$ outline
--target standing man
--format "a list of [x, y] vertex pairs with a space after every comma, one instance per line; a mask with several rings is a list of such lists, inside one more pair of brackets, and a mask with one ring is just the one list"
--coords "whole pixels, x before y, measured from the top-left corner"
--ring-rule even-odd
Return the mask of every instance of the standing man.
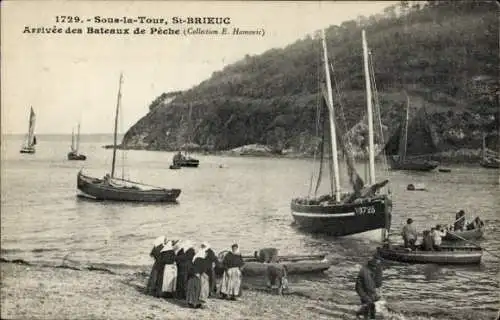
[[375, 319], [376, 310], [375, 307], [375, 302], [379, 300], [380, 298], [376, 290], [382, 286], [382, 267], [381, 262], [378, 256], [374, 256], [367, 264], [362, 267], [358, 275], [355, 288], [360, 298], [362, 305], [360, 309], [357, 313], [357, 317], [362, 316], [366, 319]]
[[402, 236], [404, 241], [404, 247], [406, 248], [410, 248], [411, 250], [415, 250], [415, 245], [417, 238], [417, 232], [415, 226], [413, 225], [413, 221], [410, 217], [407, 221], [407, 223], [403, 228], [402, 232]]

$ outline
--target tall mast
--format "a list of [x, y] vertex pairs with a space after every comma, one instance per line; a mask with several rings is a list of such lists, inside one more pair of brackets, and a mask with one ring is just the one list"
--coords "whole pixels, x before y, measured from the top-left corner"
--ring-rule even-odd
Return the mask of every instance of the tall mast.
[[114, 135], [113, 153], [112, 164], [111, 177], [113, 178], [114, 176], [116, 159], [117, 141], [117, 133], [118, 121], [119, 109], [121, 101], [121, 89], [123, 76], [122, 73], [120, 75], [119, 86], [115, 116]]
[[368, 51], [365, 30], [362, 30], [362, 37], [363, 51], [364, 63], [365, 77], [367, 100], [367, 105], [368, 127], [369, 149], [369, 169], [370, 183], [371, 185], [375, 184], [375, 179], [374, 150], [374, 138], [373, 119], [372, 102], [371, 83], [369, 74], [368, 55]]
[[402, 154], [403, 160], [406, 158], [408, 141], [408, 131], [409, 119], [409, 115], [410, 99], [407, 93], [405, 92], [407, 99], [406, 112], [405, 121], [403, 146], [402, 147], [403, 149]]
[[323, 28], [322, 33], [322, 41], [324, 54], [324, 58], [327, 87], [328, 97], [329, 118], [330, 126], [331, 144], [334, 176], [335, 196], [336, 202], [340, 201], [340, 192], [339, 171], [337, 145], [336, 131], [334, 117], [333, 100], [333, 96], [332, 92], [330, 75], [328, 63], [328, 58], [326, 42], [325, 37], [325, 32]]
[[72, 130], [72, 134], [71, 147], [71, 151], [75, 151], [75, 142], [74, 131], [74, 127]]
[[80, 123], [78, 123], [77, 131], [76, 142], [76, 152], [78, 152], [79, 148], [80, 132]]

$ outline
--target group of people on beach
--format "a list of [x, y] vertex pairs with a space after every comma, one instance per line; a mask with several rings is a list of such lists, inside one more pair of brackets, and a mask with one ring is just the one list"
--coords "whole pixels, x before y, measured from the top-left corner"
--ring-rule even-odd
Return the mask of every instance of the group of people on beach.
[[[240, 291], [242, 275], [240, 270], [243, 265], [243, 261], [237, 244], [233, 244], [230, 252], [226, 253], [221, 263], [207, 242], [202, 243], [199, 247], [195, 247], [194, 243], [188, 240], [167, 240], [165, 236], [160, 236], [154, 242], [150, 255], [155, 260], [147, 284], [146, 293], [155, 297], [168, 298], [174, 298], [186, 301], [188, 306], [192, 308], [203, 308], [209, 297], [216, 297], [219, 293], [222, 298], [234, 300], [240, 295]], [[219, 288], [217, 288], [216, 275], [216, 270], [222, 271], [222, 280]]]
[[[439, 224], [429, 230], [424, 230], [422, 240], [420, 245], [418, 248], [424, 251], [440, 251], [441, 249], [442, 238], [449, 232], [453, 233], [450, 229], [452, 227], [444, 228]], [[417, 249], [416, 240], [417, 242], [418, 234], [416, 228], [413, 223], [413, 219], [409, 218], [406, 225], [403, 227], [402, 234], [405, 248], [409, 248], [413, 251]], [[460, 231], [477, 229], [482, 227], [485, 225], [478, 216], [471, 223], [466, 223], [465, 218], [465, 212], [461, 209], [456, 215], [456, 219], [453, 225], [453, 231]]]

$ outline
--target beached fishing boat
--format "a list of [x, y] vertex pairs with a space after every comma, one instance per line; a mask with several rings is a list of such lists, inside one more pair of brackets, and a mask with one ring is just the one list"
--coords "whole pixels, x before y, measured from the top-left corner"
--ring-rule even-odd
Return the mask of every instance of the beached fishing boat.
[[96, 178], [84, 175], [80, 169], [77, 176], [77, 187], [83, 196], [93, 199], [100, 200], [126, 201], [147, 202], [175, 202], [182, 190], [178, 189], [168, 189], [149, 185], [124, 179], [115, 177], [115, 171], [117, 144], [117, 134], [118, 118], [121, 102], [121, 95], [122, 75], [120, 75], [119, 87], [115, 117], [113, 153], [111, 175], [107, 174], [102, 178]]
[[444, 235], [443, 240], [450, 241], [463, 241], [463, 239], [469, 240], [478, 239], [482, 238], [484, 234], [484, 227], [479, 228], [470, 230], [458, 231], [447, 232], [445, 236]]
[[[331, 261], [326, 258], [326, 255], [291, 255], [287, 256], [280, 256], [278, 263], [286, 266], [288, 274], [305, 274], [320, 273], [329, 269], [331, 265]], [[269, 263], [265, 263], [259, 262], [254, 256], [243, 256], [244, 265], [242, 269], [242, 274], [245, 276], [265, 276], [269, 265]], [[221, 263], [224, 256], [227, 251], [224, 251], [219, 254], [219, 259]]]
[[80, 132], [80, 124], [78, 124], [76, 137], [75, 138], [74, 130], [72, 131], [71, 150], [67, 155], [68, 160], [75, 160], [82, 161], [86, 160], [86, 156], [84, 155], [79, 153]]
[[[390, 151], [388, 147], [385, 147], [389, 154], [388, 159], [392, 170], [424, 171], [431, 171], [438, 167], [439, 162], [421, 158], [427, 153], [431, 153], [436, 151], [430, 135], [430, 130], [425, 126], [419, 126], [424, 128], [426, 135], [425, 140], [419, 139], [412, 139], [412, 145], [409, 146], [408, 136], [409, 118], [409, 112], [410, 102], [408, 94], [405, 92], [407, 98], [406, 115], [403, 123], [394, 138], [389, 140], [387, 146], [394, 146], [395, 138], [399, 137], [398, 146]], [[393, 154], [397, 152], [397, 156]], [[425, 151], [423, 150], [426, 145]]]
[[408, 263], [439, 264], [455, 265], [460, 264], [479, 264], [482, 257], [483, 251], [480, 247], [460, 246], [441, 246], [441, 251], [419, 251], [421, 250], [412, 251], [402, 246], [393, 246], [391, 247], [385, 246], [383, 247], [378, 247], [377, 250], [379, 256], [385, 259], [390, 260]]
[[36, 137], [34, 133], [35, 128], [36, 116], [34, 112], [32, 107], [30, 108], [29, 123], [28, 132], [22, 147], [21, 148], [20, 153], [30, 154], [34, 154], [36, 150], [35, 146], [37, 143]]
[[[322, 233], [337, 236], [344, 236], [369, 232], [378, 232], [384, 239], [386, 231], [390, 226], [392, 202], [388, 193], [379, 193], [384, 186], [388, 184], [388, 180], [376, 183], [374, 159], [375, 158], [371, 84], [373, 80], [370, 76], [367, 46], [364, 29], [362, 35], [364, 65], [367, 97], [367, 105], [369, 168], [369, 186], [365, 184], [356, 171], [354, 164], [354, 158], [349, 143], [336, 124], [334, 107], [326, 42], [324, 32], [322, 38], [324, 62], [326, 79], [326, 90], [322, 86], [322, 105], [317, 109], [320, 115], [324, 109], [328, 109], [330, 133], [331, 157], [333, 164], [331, 187], [331, 194], [316, 197], [316, 194], [320, 183], [323, 164], [323, 147], [325, 140], [325, 125], [323, 125], [323, 136], [320, 150], [321, 154], [320, 171], [313, 198], [309, 195], [304, 197], [292, 199], [291, 204], [292, 215], [296, 224], [299, 228], [312, 233]], [[342, 191], [340, 187], [337, 142], [344, 153], [347, 166], [347, 172], [354, 191], [347, 193]], [[337, 140], [337, 131], [341, 138]], [[326, 117], [322, 117], [324, 122]]]

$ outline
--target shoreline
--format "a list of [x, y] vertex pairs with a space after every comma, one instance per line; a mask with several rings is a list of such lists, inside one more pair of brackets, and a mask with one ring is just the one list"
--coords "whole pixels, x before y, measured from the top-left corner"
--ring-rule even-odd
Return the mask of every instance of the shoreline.
[[[124, 319], [128, 320], [145, 319], [272, 319], [280, 320], [285, 319], [297, 320], [310, 319], [356, 319], [355, 313], [359, 306], [359, 301], [355, 292], [340, 295], [334, 299], [313, 298], [296, 292], [279, 296], [251, 286], [243, 285], [242, 297], [237, 301], [231, 301], [214, 298], [207, 301], [206, 309], [188, 309], [184, 301], [156, 298], [143, 294], [147, 276], [144, 272], [128, 274], [116, 274], [108, 270], [90, 269], [84, 270], [66, 266], [55, 266], [33, 265], [21, 260], [17, 261], [1, 260], [0, 267], [2, 281], [1, 292], [1, 319]], [[381, 313], [376, 319], [395, 320], [419, 320], [442, 319], [442, 315], [449, 319], [491, 319], [492, 311], [485, 312], [470, 310], [462, 310], [457, 313], [450, 310], [430, 310], [428, 314], [412, 314], [407, 309], [404, 301], [394, 301], [391, 308]], [[314, 288], [307, 288], [306, 291], [314, 291]]]
[[[440, 165], [454, 165], [463, 164], [468, 165], [477, 164], [478, 166], [481, 159], [481, 149], [464, 149], [466, 148], [441, 152], [427, 156], [422, 156], [421, 158], [440, 162]], [[281, 159], [313, 159], [314, 156], [306, 153], [292, 152], [281, 154], [270, 152], [255, 151], [249, 150], [244, 153], [241, 153], [237, 151], [227, 150], [208, 151], [199, 149], [201, 150], [194, 150], [189, 152], [193, 154], [217, 156], [240, 157], [270, 158]], [[169, 152], [177, 152], [178, 150], [163, 149], [147, 147], [131, 147], [131, 146], [124, 148], [118, 146], [117, 150], [134, 151]], [[354, 156], [355, 161], [363, 162], [368, 161], [368, 156]], [[375, 163], [383, 163], [381, 155], [375, 157]], [[103, 145], [102, 148], [108, 149], [112, 148], [112, 145]], [[339, 160], [344, 159], [339, 156]]]

